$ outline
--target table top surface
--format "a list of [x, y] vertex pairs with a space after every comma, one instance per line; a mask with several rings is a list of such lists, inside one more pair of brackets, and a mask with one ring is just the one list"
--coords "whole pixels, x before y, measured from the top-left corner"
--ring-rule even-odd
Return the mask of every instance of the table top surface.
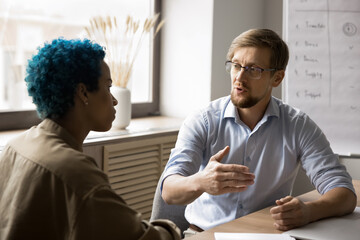
[[[204, 240], [214, 240], [214, 232], [223, 232], [246, 233], [278, 233], [280, 234], [284, 232], [276, 230], [273, 226], [273, 220], [270, 214], [270, 207], [266, 208], [245, 216], [215, 227], [200, 233], [195, 236], [190, 237], [185, 239], [193, 240], [191, 239]], [[321, 195], [315, 190], [299, 196], [298, 198], [304, 201], [310, 201], [318, 198]], [[354, 180], [353, 182], [357, 195], [360, 196], [360, 180]], [[359, 196], [357, 202], [357, 206], [360, 206], [360, 201]]]

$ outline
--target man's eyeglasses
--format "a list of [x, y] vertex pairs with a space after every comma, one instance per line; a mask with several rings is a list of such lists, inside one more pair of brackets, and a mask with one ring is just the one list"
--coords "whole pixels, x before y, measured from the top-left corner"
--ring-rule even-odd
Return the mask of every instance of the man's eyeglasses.
[[236, 75], [242, 70], [240, 69], [244, 69], [246, 76], [252, 79], [260, 79], [261, 77], [262, 72], [267, 71], [275, 71], [278, 69], [265, 69], [258, 67], [252, 67], [246, 66], [244, 67], [237, 63], [232, 62], [230, 61], [226, 61], [225, 63], [226, 71], [235, 75]]

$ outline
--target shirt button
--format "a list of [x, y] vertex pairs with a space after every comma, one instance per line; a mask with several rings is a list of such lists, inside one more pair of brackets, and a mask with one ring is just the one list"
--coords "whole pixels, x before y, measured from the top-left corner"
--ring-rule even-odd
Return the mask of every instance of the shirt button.
[[249, 162], [251, 161], [251, 159], [248, 155], [248, 157], [246, 157], [246, 161]]
[[243, 205], [241, 204], [239, 204], [239, 209], [243, 209]]

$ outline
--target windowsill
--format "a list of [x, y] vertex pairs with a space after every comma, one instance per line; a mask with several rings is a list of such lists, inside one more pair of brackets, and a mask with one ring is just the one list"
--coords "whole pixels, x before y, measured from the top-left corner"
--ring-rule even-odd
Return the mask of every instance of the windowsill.
[[[106, 132], [95, 132], [91, 131], [85, 140], [84, 145], [105, 141], [131, 137], [145, 135], [161, 133], [166, 132], [178, 131], [182, 123], [183, 119], [179, 118], [170, 117], [162, 116], [156, 116], [152, 117], [137, 118], [132, 119], [129, 126], [125, 129], [115, 129], [113, 128]], [[20, 134], [27, 130], [25, 129], [22, 130], [0, 131], [0, 152], [2, 149], [10, 139]]]

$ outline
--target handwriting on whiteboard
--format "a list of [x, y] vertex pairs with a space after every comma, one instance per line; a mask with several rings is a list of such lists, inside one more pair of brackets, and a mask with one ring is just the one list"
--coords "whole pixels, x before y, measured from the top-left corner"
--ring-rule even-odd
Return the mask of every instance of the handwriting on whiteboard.
[[323, 130], [336, 153], [347, 153], [353, 151], [359, 151], [360, 141], [360, 0], [285, 0], [285, 39], [289, 45], [290, 55], [289, 63], [287, 68], [284, 89], [285, 101], [307, 113]]
[[360, 24], [360, 4], [353, 1], [357, 5], [354, 7], [350, 6], [344, 7], [341, 1], [321, 0], [295, 0], [291, 2], [288, 14], [288, 24], [289, 32], [287, 41], [290, 49], [290, 56], [289, 65], [287, 73], [288, 81], [287, 97], [292, 104], [299, 107], [315, 101], [322, 106], [332, 107], [337, 105], [337, 99], [343, 102], [350, 101], [344, 107], [350, 110], [360, 109], [360, 34], [359, 30]]

